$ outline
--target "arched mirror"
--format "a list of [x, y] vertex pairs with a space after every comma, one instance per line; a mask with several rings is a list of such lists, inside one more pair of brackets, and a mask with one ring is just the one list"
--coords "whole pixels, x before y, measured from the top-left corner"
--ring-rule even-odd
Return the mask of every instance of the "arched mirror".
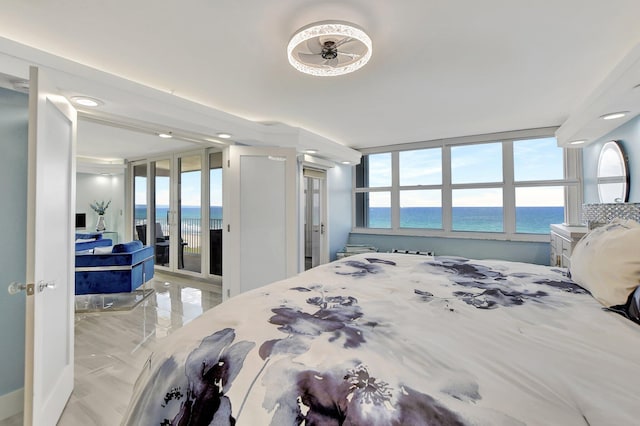
[[627, 160], [622, 145], [616, 141], [609, 141], [603, 145], [599, 158], [597, 172], [597, 184], [600, 203], [608, 203], [627, 202], [629, 197], [630, 183]]

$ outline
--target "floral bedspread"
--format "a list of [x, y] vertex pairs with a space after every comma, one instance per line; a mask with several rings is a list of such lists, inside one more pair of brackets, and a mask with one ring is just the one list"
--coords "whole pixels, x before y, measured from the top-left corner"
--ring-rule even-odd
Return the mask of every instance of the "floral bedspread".
[[166, 344], [154, 354], [139, 379], [123, 425], [466, 425], [591, 425], [638, 424], [640, 416], [637, 385], [640, 374], [640, 327], [620, 315], [603, 309], [589, 293], [566, 278], [563, 270], [531, 264], [398, 254], [369, 253], [339, 260], [226, 301], [166, 339]]

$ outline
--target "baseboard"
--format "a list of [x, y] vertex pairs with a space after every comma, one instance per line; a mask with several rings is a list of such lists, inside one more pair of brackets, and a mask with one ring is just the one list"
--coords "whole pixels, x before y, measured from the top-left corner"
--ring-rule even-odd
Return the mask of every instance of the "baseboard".
[[23, 411], [24, 403], [24, 389], [22, 388], [0, 396], [0, 421], [6, 419], [15, 415]]

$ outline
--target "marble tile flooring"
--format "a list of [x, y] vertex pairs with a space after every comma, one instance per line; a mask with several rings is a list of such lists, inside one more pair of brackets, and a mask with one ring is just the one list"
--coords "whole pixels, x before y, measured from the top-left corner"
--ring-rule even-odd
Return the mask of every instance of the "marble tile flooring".
[[[176, 275], [156, 272], [155, 278], [146, 285], [155, 292], [129, 311], [107, 311], [95, 313], [75, 313], [75, 388], [58, 424], [60, 426], [108, 426], [119, 425], [129, 402], [138, 372], [156, 345], [165, 337], [221, 302], [221, 279], [206, 281], [191, 279]], [[0, 422], [0, 426], [10, 426], [23, 424], [20, 415]]]

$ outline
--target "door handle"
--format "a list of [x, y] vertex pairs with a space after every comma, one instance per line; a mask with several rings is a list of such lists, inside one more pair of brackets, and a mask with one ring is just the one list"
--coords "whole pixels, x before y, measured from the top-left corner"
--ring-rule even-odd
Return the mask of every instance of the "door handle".
[[52, 290], [56, 288], [56, 286], [55, 281], [47, 282], [46, 284], [42, 279], [38, 284], [38, 290], [39, 292], [43, 292], [46, 288], [52, 289]]
[[25, 284], [16, 282], [12, 282], [8, 287], [8, 292], [10, 295], [14, 295], [22, 291], [26, 291], [28, 296], [29, 295], [33, 295], [34, 293], [34, 284]]
[[325, 234], [324, 233], [324, 229], [325, 227], [324, 223], [321, 223], [320, 230], [321, 235]]

